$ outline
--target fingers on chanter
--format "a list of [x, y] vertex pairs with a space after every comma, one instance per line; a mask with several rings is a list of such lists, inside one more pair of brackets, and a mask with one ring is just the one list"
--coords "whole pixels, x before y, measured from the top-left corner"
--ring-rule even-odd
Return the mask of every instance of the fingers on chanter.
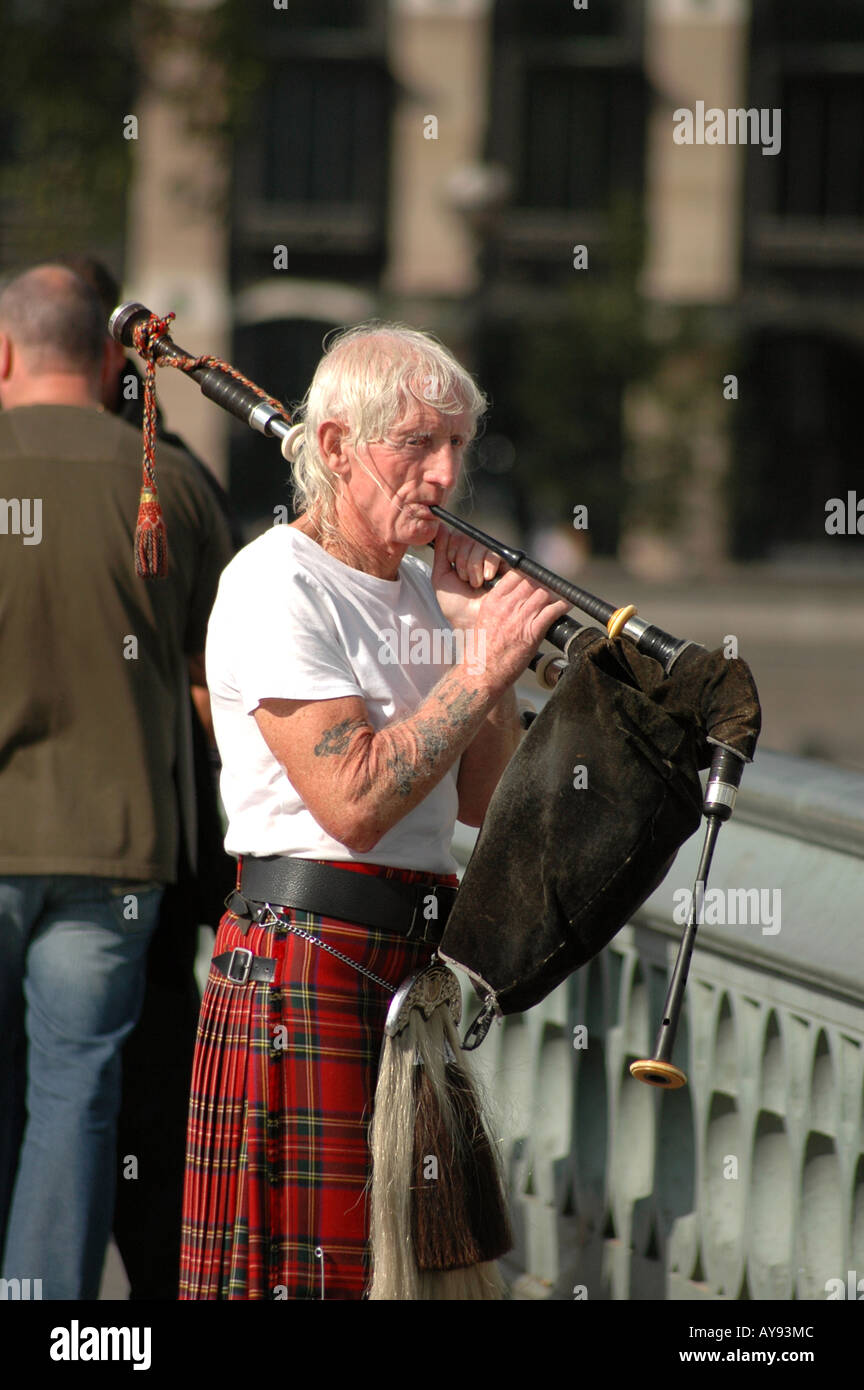
[[479, 588], [497, 573], [501, 560], [480, 544], [467, 537], [455, 535], [451, 532], [447, 541], [447, 557], [460, 579], [475, 588]]

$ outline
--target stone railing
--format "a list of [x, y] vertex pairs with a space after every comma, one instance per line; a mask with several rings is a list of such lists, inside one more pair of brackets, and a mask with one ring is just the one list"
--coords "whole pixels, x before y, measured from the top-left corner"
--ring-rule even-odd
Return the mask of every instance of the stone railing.
[[[735, 815], [720, 833], [673, 1058], [689, 1074], [687, 1088], [663, 1093], [630, 1078], [629, 1061], [650, 1056], [683, 926], [680, 890], [693, 885], [702, 832], [683, 847], [666, 881], [605, 951], [533, 1010], [497, 1025], [473, 1058], [489, 1092], [502, 1140], [517, 1244], [505, 1267], [517, 1297], [613, 1299], [823, 1299], [864, 1293], [864, 777], [813, 762], [762, 752], [745, 776]], [[464, 864], [474, 838], [466, 831], [454, 848]], [[476, 1013], [476, 997], [466, 988], [466, 1016]]]

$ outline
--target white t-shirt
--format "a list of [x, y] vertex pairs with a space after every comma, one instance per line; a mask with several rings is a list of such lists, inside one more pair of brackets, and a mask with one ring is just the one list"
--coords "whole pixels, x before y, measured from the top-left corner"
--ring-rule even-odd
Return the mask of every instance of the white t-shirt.
[[450, 847], [458, 806], [458, 760], [438, 785], [365, 854], [355, 853], [328, 835], [313, 818], [259, 731], [253, 713], [262, 699], [322, 700], [355, 695], [363, 699], [374, 730], [412, 714], [454, 662], [446, 635], [451, 629], [435, 598], [428, 567], [412, 556], [404, 557], [397, 580], [385, 580], [346, 566], [301, 532], [287, 525], [276, 525], [239, 552], [223, 572], [209, 624], [206, 663], [215, 733], [223, 764], [221, 792], [229, 824], [224, 846], [230, 854], [273, 855], [382, 864], [437, 873], [457, 871]]

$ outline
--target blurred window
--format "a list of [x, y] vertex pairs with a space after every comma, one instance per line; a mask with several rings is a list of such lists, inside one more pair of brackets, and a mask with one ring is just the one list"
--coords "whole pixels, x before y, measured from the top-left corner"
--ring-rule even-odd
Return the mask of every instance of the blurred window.
[[554, 262], [562, 277], [571, 272], [570, 258], [562, 254], [568, 240], [589, 242], [600, 255], [606, 234], [605, 218], [622, 199], [638, 202], [642, 192], [647, 90], [643, 70], [642, 45], [643, 4], [607, 3], [578, 10], [553, 0], [504, 0], [495, 7], [492, 60], [492, 106], [487, 157], [510, 170], [514, 190], [511, 208], [501, 221], [499, 234], [502, 265], [522, 274], [544, 275], [543, 264]]
[[[237, 143], [235, 154], [233, 275], [235, 284], [249, 283], [281, 267], [301, 276], [373, 278], [379, 273], [385, 253], [389, 131], [392, 83], [387, 68], [383, 10], [379, 3], [315, 2], [261, 16], [263, 80], [254, 98], [246, 133]], [[277, 248], [283, 246], [282, 261], [276, 264]]]
[[809, 555], [835, 559], [860, 552], [860, 535], [833, 535], [826, 533], [826, 502], [835, 496], [846, 500], [848, 492], [861, 488], [858, 436], [858, 402], [864, 381], [864, 348], [835, 336], [811, 330], [793, 331], [766, 326], [745, 339], [742, 378], [749, 384], [740, 405], [732, 497], [733, 550], [739, 559], [795, 559]]
[[297, 205], [339, 203], [373, 207], [382, 193], [387, 125], [386, 81], [380, 68], [363, 60], [309, 61], [274, 66], [260, 99], [261, 121], [256, 134], [262, 153], [259, 193], [265, 200]]
[[[765, 157], [758, 148], [748, 151], [748, 189], [747, 208], [751, 238], [780, 259], [818, 259], [830, 251], [842, 255], [850, 249], [843, 241], [813, 246], [815, 223], [821, 236], [848, 238], [850, 222], [864, 219], [864, 0], [819, 0], [818, 4], [782, 4], [777, 0], [754, 6], [751, 24], [748, 106], [782, 110], [782, 142], [779, 154]], [[796, 228], [812, 245], [795, 245]]]
[[799, 0], [761, 0], [752, 7], [752, 29], [758, 41], [810, 44], [837, 41], [861, 43], [864, 38], [864, 3], [860, 0], [820, 0], [816, 3], [803, 3]]
[[780, 101], [784, 117], [784, 144], [775, 195], [774, 211], [780, 217], [864, 218], [864, 73], [783, 72]]
[[606, 71], [583, 66], [550, 67], [538, 62], [526, 64], [523, 77], [525, 125], [519, 151], [518, 206], [599, 211], [607, 209], [616, 190], [637, 188], [641, 175], [641, 147], [644, 133], [639, 76], [629, 71]]

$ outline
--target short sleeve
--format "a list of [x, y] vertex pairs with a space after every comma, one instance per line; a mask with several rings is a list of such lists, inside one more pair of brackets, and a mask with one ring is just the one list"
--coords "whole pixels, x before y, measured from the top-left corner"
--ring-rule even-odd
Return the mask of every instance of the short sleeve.
[[238, 693], [245, 713], [252, 713], [263, 699], [300, 700], [363, 696], [343, 645], [327, 597], [311, 576], [296, 567], [259, 563], [251, 566], [237, 560], [224, 572], [211, 619], [207, 648], [208, 683], [213, 691], [226, 686]]

